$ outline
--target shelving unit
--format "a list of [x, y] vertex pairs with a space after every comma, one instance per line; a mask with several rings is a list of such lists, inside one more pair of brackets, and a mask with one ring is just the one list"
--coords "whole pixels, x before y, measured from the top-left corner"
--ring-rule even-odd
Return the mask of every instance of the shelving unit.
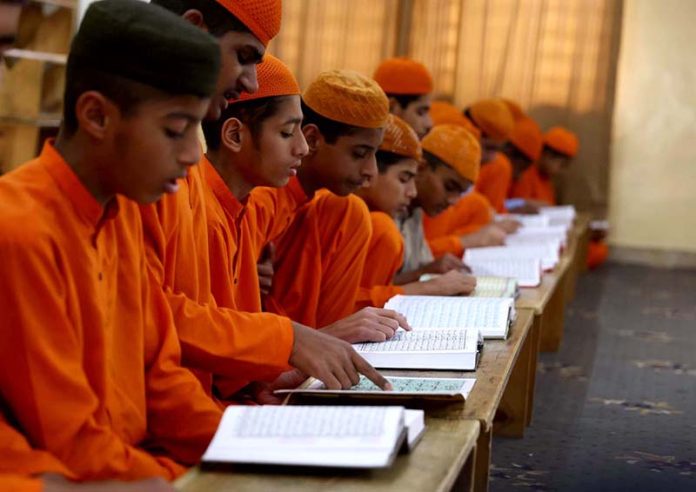
[[55, 135], [61, 119], [66, 59], [75, 26], [77, 4], [76, 0], [35, 0], [23, 10], [17, 41], [17, 48], [6, 53], [6, 63], [1, 66], [0, 87], [0, 172], [6, 172], [36, 156], [45, 138]]

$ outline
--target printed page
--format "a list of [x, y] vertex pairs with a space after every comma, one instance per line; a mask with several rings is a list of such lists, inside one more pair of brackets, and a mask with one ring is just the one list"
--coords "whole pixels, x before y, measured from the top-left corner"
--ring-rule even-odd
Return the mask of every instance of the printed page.
[[467, 398], [475, 382], [475, 378], [443, 378], [421, 377], [408, 377], [386, 376], [386, 378], [393, 386], [393, 391], [384, 391], [361, 374], [359, 383], [348, 390], [328, 390], [322, 382], [313, 378], [309, 384], [304, 388], [284, 390], [277, 390], [275, 394], [299, 393], [361, 395], [367, 395], [387, 398], [391, 396], [412, 396], [416, 397], [431, 396], [460, 396]]
[[551, 245], [542, 245], [518, 245], [471, 248], [466, 250], [463, 260], [467, 265], [483, 260], [512, 259], [532, 259], [536, 258], [540, 259], [544, 270], [551, 269], [559, 262], [559, 251], [554, 249]]
[[[514, 278], [523, 287], [534, 287], [539, 285], [541, 281], [541, 261], [538, 259], [500, 259], [496, 260], [479, 260], [467, 264], [472, 269], [472, 273], [477, 276], [485, 276], [508, 277]], [[477, 280], [477, 291], [479, 289]]]
[[385, 466], [403, 429], [404, 407], [376, 406], [365, 407], [351, 406], [269, 406], [252, 407], [246, 406], [231, 406], [226, 409], [217, 431], [203, 457], [203, 461], [216, 462], [259, 463], [288, 465], [367, 467]]
[[394, 297], [387, 302], [385, 308], [394, 310], [405, 316], [412, 327], [416, 328], [415, 334], [418, 328], [475, 328], [482, 331], [507, 327], [510, 310], [513, 304], [513, 300], [508, 298], [481, 298], [459, 297], [423, 296], [404, 296], [400, 295]]
[[450, 352], [475, 351], [477, 346], [471, 346], [472, 334], [476, 330], [469, 330], [457, 328], [433, 328], [425, 330], [416, 330], [409, 332], [398, 330], [394, 337], [383, 342], [370, 342], [354, 344], [355, 349], [360, 353], [409, 352]]

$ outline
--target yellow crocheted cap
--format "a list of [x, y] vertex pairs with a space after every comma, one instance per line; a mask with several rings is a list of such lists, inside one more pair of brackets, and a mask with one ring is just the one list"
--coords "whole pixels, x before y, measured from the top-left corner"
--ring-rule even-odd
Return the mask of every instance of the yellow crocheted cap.
[[365, 128], [380, 128], [385, 126], [389, 112], [389, 102], [385, 93], [375, 81], [356, 72], [348, 70], [329, 70], [321, 73], [305, 90], [302, 96], [304, 103], [311, 109], [320, 115], [331, 120], [353, 126]]

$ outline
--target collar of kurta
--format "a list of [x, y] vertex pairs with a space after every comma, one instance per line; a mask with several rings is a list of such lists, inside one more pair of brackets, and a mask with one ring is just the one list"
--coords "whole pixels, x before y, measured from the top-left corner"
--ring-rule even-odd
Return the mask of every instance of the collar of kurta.
[[68, 200], [72, 203], [77, 215], [84, 219], [91, 226], [98, 230], [105, 222], [114, 218], [118, 214], [119, 208], [118, 201], [115, 197], [104, 207], [100, 204], [82, 183], [78, 177], [60, 153], [55, 148], [53, 139], [49, 139], [44, 145], [39, 160]]
[[211, 189], [213, 193], [227, 213], [231, 214], [235, 218], [240, 217], [246, 209], [245, 205], [236, 198], [208, 158], [204, 155], [200, 163], [206, 183]]
[[308, 201], [310, 198], [305, 192], [298, 178], [296, 176], [291, 178], [288, 184], [286, 185], [293, 199], [298, 203], [302, 203]]

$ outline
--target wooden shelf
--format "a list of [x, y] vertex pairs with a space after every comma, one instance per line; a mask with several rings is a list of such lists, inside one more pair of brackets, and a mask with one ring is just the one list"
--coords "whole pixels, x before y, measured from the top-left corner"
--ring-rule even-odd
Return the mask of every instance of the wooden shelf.
[[77, 0], [32, 0], [32, 2], [56, 6], [64, 8], [73, 9], [77, 9]]
[[10, 58], [37, 61], [58, 65], [65, 65], [67, 62], [67, 55], [63, 54], [44, 52], [34, 51], [14, 48], [7, 51], [3, 54], [6, 58]]
[[50, 114], [46, 113], [44, 114], [40, 114], [34, 118], [17, 115], [0, 115], [0, 124], [29, 125], [45, 128], [55, 128], [59, 127], [63, 116], [59, 114]]

